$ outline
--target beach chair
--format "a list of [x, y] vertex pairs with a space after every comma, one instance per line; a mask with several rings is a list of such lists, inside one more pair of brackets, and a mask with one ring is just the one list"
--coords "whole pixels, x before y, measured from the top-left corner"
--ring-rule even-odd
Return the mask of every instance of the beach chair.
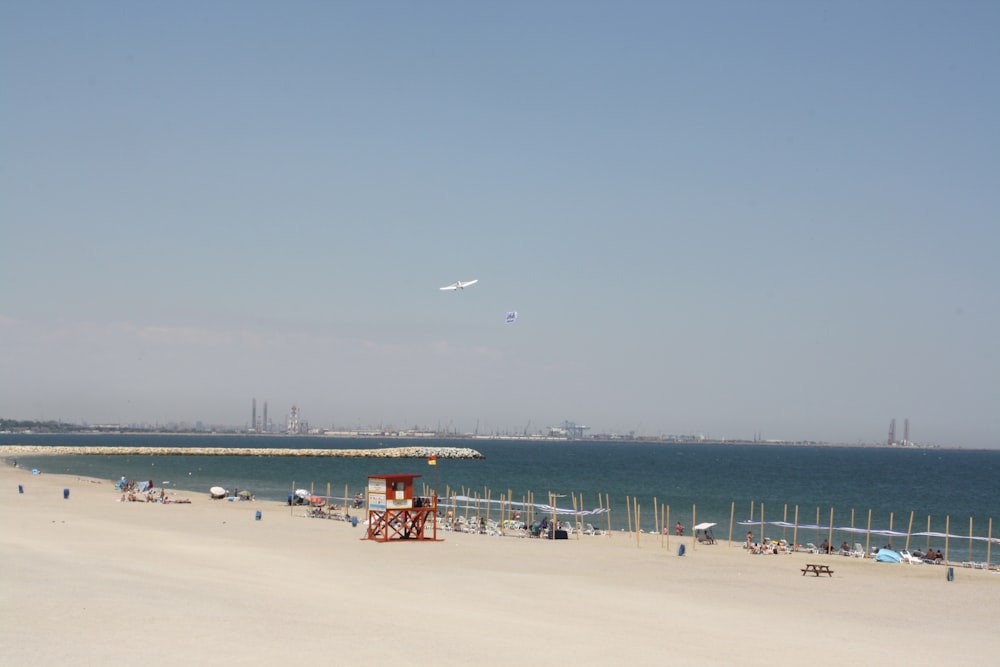
[[527, 537], [527, 531], [524, 523], [520, 521], [504, 521], [503, 535], [509, 535], [522, 538]]
[[859, 543], [854, 543], [853, 549], [850, 553], [851, 557], [859, 558], [863, 558], [865, 554], [863, 546]]
[[806, 552], [812, 554], [818, 553], [818, 549], [815, 544], [811, 543], [807, 543], [804, 550]]

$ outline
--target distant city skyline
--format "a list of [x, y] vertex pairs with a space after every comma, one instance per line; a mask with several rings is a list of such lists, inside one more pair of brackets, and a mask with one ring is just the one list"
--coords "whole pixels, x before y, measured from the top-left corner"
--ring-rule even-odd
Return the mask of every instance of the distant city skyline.
[[[991, 84], [1000, 55], [1000, 2], [814, 3], [549, 2], [541, 3], [83, 3], [54, 0], [0, 5], [0, 84], [5, 92], [0, 141], [0, 413], [13, 418], [103, 423], [248, 423], [250, 397], [267, 398], [275, 422], [295, 404], [312, 427], [380, 425], [517, 433], [576, 421], [598, 432], [887, 443], [889, 420], [910, 418], [913, 440], [951, 446], [1000, 448], [1000, 224], [1000, 131], [1000, 87]], [[467, 290], [439, 288], [475, 278]]]
[[[105, 430], [172, 430], [199, 432], [222, 432], [279, 435], [354, 435], [419, 436], [526, 437], [585, 439], [646, 439], [688, 441], [721, 441], [775, 443], [807, 442], [829, 444], [858, 444], [898, 446], [941, 446], [940, 443], [918, 442], [909, 438], [909, 419], [904, 419], [903, 438], [896, 438], [896, 419], [890, 420], [888, 440], [829, 441], [813, 438], [784, 439], [764, 437], [760, 432], [745, 436], [735, 435], [714, 437], [709, 433], [662, 433], [614, 432], [595, 430], [590, 426], [567, 420], [559, 424], [530, 429], [528, 423], [521, 432], [504, 429], [480, 432], [478, 428], [468, 431], [426, 425], [403, 425], [392, 423], [359, 425], [335, 424], [320, 426], [310, 425], [294, 404], [280, 424], [266, 417], [266, 401], [263, 402], [264, 412], [258, 416], [256, 399], [251, 400], [251, 419], [244, 424], [230, 424], [199, 420], [184, 420], [162, 423], [134, 422], [130, 423], [81, 421], [75, 422], [54, 421], [86, 428]], [[0, 414], [0, 421], [7, 419]]]

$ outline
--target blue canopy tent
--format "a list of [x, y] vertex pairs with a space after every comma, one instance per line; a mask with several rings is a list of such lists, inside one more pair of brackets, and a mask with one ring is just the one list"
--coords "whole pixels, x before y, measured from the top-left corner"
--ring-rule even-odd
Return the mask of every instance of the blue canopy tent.
[[877, 553], [875, 557], [876, 562], [883, 562], [900, 563], [902, 560], [902, 556], [897, 552], [893, 550], [882, 548]]

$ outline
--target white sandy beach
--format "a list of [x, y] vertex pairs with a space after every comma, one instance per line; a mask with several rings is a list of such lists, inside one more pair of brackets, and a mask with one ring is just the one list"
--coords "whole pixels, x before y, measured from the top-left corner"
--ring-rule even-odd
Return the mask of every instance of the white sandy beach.
[[[665, 549], [659, 536], [643, 535], [641, 548], [625, 534], [553, 541], [445, 533], [441, 542], [378, 543], [362, 540], [362, 529], [344, 522], [306, 519], [283, 503], [211, 501], [206, 492], [170, 492], [176, 498], [191, 498], [191, 504], [121, 503], [112, 481], [40, 474], [0, 464], [0, 661], [5, 665], [92, 665], [122, 662], [147, 665], [274, 664], [350, 665], [397, 660], [412, 665], [619, 665], [756, 665], [866, 662], [878, 658], [905, 665], [992, 665], [1000, 651], [1000, 574], [958, 567], [950, 583], [944, 566], [880, 564], [868, 560], [801, 554], [756, 557], [725, 543], [695, 546], [685, 537], [686, 555], [677, 556], [677, 537]], [[805, 562], [826, 562], [836, 571], [833, 577], [800, 576]]]

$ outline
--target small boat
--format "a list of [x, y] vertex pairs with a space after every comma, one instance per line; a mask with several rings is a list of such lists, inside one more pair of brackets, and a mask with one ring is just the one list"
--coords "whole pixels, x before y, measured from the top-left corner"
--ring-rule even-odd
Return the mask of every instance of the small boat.
[[224, 498], [228, 495], [226, 490], [222, 487], [216, 486], [210, 487], [210, 496], [214, 499], [219, 499]]

